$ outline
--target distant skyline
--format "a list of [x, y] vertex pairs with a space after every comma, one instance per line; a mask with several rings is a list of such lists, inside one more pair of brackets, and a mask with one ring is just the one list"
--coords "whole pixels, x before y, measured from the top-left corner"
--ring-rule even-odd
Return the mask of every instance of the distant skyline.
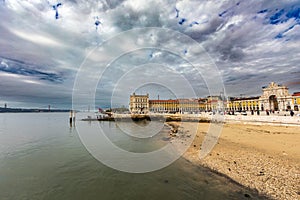
[[[300, 91], [300, 7], [299, 0], [273, 1], [200, 1], [196, 0], [184, 1], [169, 0], [165, 1], [155, 0], [151, 1], [131, 0], [105, 0], [99, 1], [73, 0], [25, 1], [11, 0], [0, 2], [0, 107], [4, 107], [5, 102], [10, 107], [47, 108], [49, 104], [53, 108], [70, 108], [72, 104], [72, 97], [73, 87], [77, 72], [84, 60], [91, 50], [115, 35], [134, 28], [155, 27], [171, 29], [187, 35], [199, 43], [206, 51], [219, 70], [228, 96], [257, 96], [262, 94], [262, 86], [267, 86], [271, 81], [288, 86], [290, 93]], [[96, 107], [110, 107], [112, 93], [122, 74], [126, 73], [137, 64], [162, 63], [160, 77], [174, 81], [174, 86], [185, 90], [183, 84], [178, 84], [171, 78], [168, 70], [174, 70], [183, 75], [189, 81], [193, 88], [201, 88], [196, 95], [203, 97], [209, 95], [205, 85], [205, 79], [200, 76], [179, 57], [159, 49], [139, 49], [117, 59], [106, 72], [96, 91]], [[157, 86], [146, 87], [136, 86], [142, 92], [150, 92], [158, 88], [157, 94], [152, 95], [172, 98], [172, 92]], [[119, 91], [117, 105], [128, 105], [130, 91]], [[171, 40], [168, 35], [161, 35], [160, 38], [155, 38], [155, 42], [172, 44], [175, 40]], [[198, 55], [182, 45], [182, 55]], [[176, 96], [188, 98], [184, 92], [179, 92]], [[123, 44], [111, 47], [112, 51], [121, 48]], [[143, 72], [151, 74], [151, 65]], [[104, 67], [100, 61], [98, 67]]]

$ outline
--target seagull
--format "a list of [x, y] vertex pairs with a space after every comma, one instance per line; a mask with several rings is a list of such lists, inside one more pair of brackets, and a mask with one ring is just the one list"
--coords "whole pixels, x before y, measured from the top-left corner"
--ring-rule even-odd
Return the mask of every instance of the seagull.
[[194, 25], [199, 25], [199, 23], [195, 21], [194, 21], [188, 26], [192, 27]]
[[95, 23], [94, 23], [96, 27], [96, 30], [98, 30], [98, 26], [103, 23], [100, 22], [98, 15], [96, 18], [95, 16]]
[[180, 17], [179, 16], [179, 10], [175, 7], [176, 14], [176, 18]]
[[[178, 24], [182, 25], [188, 20], [185, 18], [181, 18], [178, 22]], [[196, 21], [194, 21], [188, 25], [190, 26], [188, 27], [192, 27], [194, 25], [199, 25], [200, 23]], [[176, 14], [176, 18], [179, 18], [179, 13], [180, 11], [175, 7]]]
[[235, 8], [233, 7], [236, 7], [240, 5], [240, 2], [239, 2], [234, 5], [230, 7], [226, 10], [220, 13], [219, 12], [219, 17], [223, 17], [224, 15], [230, 11], [231, 11]]
[[58, 9], [59, 6], [63, 6], [62, 5], [61, 3], [57, 3], [56, 5], [52, 5], [53, 10], [57, 11], [56, 12], [55, 17], [57, 20], [59, 18]]
[[153, 56], [153, 52], [151, 52], [149, 56], [149, 58], [153, 58], [154, 54]]
[[187, 19], [183, 18], [178, 22], [178, 24], [183, 25], [183, 24], [186, 20]]

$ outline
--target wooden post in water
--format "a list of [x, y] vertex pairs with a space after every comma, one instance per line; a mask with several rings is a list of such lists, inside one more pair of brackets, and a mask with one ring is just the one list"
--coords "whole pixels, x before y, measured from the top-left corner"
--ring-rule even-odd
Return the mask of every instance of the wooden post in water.
[[69, 119], [70, 127], [72, 127], [72, 123], [73, 117], [72, 119], [73, 113], [72, 109], [71, 111], [70, 109], [70, 115]]
[[76, 113], [74, 109], [73, 114], [73, 123], [75, 127], [75, 117]]

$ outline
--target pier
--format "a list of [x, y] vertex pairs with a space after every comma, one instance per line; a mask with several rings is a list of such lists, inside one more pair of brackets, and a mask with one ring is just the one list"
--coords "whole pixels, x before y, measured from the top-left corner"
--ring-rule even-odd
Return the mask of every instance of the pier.
[[199, 122], [208, 123], [212, 122], [231, 123], [243, 123], [262, 124], [285, 125], [300, 125], [300, 118], [299, 113], [294, 116], [289, 116], [287, 112], [281, 115], [276, 114], [268, 115], [263, 114], [259, 115], [251, 115], [251, 112], [245, 114], [248, 115], [241, 115], [240, 113], [235, 115], [231, 115], [225, 114], [226, 115], [217, 114], [213, 114], [208, 112], [204, 112], [199, 114], [163, 114], [159, 113], [143, 114], [117, 114], [115, 113], [110, 116], [105, 117], [101, 118], [93, 118], [90, 116], [86, 118], [82, 119], [82, 121], [140, 121], [144, 120], [151, 121], [160, 121], [169, 122], [173, 121], [184, 122]]

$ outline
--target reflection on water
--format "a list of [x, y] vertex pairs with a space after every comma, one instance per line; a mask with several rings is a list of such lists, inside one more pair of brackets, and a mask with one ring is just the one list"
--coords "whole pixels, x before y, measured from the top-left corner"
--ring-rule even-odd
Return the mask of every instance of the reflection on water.
[[[159, 171], [143, 174], [131, 174], [117, 171], [109, 168], [100, 163], [89, 154], [81, 143], [74, 128], [68, 128], [68, 113], [45, 113], [9, 114], [0, 114], [0, 199], [31, 199], [70, 199], [74, 200], [89, 199], [128, 199], [132, 200], [151, 199], [247, 199], [243, 194], [247, 193], [256, 198], [254, 194], [220, 176], [216, 175], [201, 167], [196, 166], [181, 158], [171, 165]], [[134, 138], [123, 133], [114, 122], [89, 122], [76, 121], [83, 124], [90, 128], [95, 128], [99, 125], [109, 131], [108, 137], [117, 145], [125, 149], [138, 152], [150, 151], [154, 148], [159, 148], [167, 142], [167, 129], [163, 129], [160, 134], [156, 135], [146, 143], [139, 143], [142, 139]]]
[[[169, 137], [169, 128], [165, 126], [161, 126], [161, 122], [154, 122], [153, 120], [152, 125], [153, 126], [157, 125], [159, 129], [156, 134], [151, 134], [149, 128], [144, 130], [143, 132], [138, 132], [133, 129], [132, 123], [124, 122], [100, 122], [99, 125], [100, 127], [109, 139], [112, 142], [119, 147], [127, 151], [139, 153], [144, 153], [154, 151], [165, 146], [168, 143], [163, 139]], [[137, 137], [137, 135], [143, 134], [152, 136], [145, 138], [141, 137]], [[94, 130], [97, 129], [96, 124], [90, 128]], [[142, 120], [141, 124], [145, 123]]]

